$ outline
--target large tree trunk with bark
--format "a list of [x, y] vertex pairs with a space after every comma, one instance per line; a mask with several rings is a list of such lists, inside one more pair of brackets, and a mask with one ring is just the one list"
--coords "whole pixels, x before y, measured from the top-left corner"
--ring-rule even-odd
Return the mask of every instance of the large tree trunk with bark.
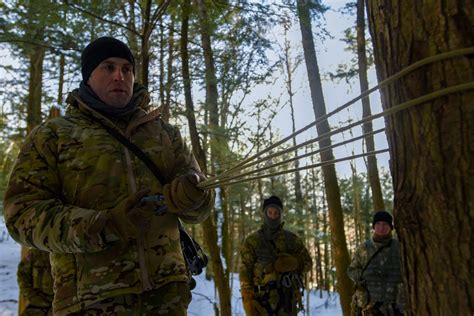
[[[360, 88], [361, 92], [368, 90], [367, 66], [365, 29], [365, 19], [364, 0], [357, 0], [357, 45], [358, 65], [358, 69]], [[372, 193], [373, 208], [375, 211], [384, 210], [385, 208], [378, 170], [377, 163], [377, 159], [375, 155], [367, 156], [367, 168], [369, 181]], [[370, 101], [368, 96], [362, 99], [363, 113], [363, 118], [371, 115]], [[367, 152], [371, 152], [375, 150], [374, 139], [372, 135], [370, 135], [365, 137], [366, 146]], [[372, 133], [373, 129], [372, 122], [363, 123], [363, 130], [364, 134]]]
[[[407, 315], [470, 315], [474, 312], [473, 255], [474, 243], [472, 226], [474, 210], [474, 91], [468, 90], [436, 99], [416, 106], [386, 118], [390, 153], [391, 169], [394, 187], [394, 206], [395, 224], [400, 237], [403, 272], [408, 301]], [[446, 52], [474, 46], [474, 2], [458, 0], [443, 1], [373, 0], [368, 2], [368, 13], [379, 81], [385, 79], [420, 59]], [[388, 108], [443, 88], [474, 81], [474, 58], [470, 55], [429, 64], [400, 79], [382, 91], [383, 107]]]
[[[340, 198], [340, 193], [334, 164], [322, 167], [329, 210], [331, 234], [331, 239], [334, 259], [336, 263], [336, 267], [337, 289], [339, 293], [342, 308], [344, 315], [349, 316], [350, 312], [350, 305], [352, 290], [352, 283], [348, 277], [346, 271], [350, 261], [345, 237], [343, 213]], [[316, 118], [324, 116], [326, 112], [314, 43], [309, 9], [305, 0], [297, 0], [297, 6], [303, 45], [305, 59], [314, 111]], [[323, 119], [317, 126], [318, 135], [322, 135], [330, 131], [328, 121]], [[333, 160], [332, 150], [327, 150], [321, 153], [321, 162]], [[320, 148], [332, 145], [330, 139], [324, 139], [319, 142]]]

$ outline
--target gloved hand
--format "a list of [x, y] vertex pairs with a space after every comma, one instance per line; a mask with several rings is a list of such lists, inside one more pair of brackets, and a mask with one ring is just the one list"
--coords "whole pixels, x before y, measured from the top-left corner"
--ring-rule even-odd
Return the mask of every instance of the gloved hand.
[[197, 184], [205, 178], [197, 173], [189, 173], [176, 178], [170, 184], [166, 184], [163, 189], [165, 198], [165, 202], [168, 208], [171, 213], [178, 213], [197, 209], [204, 203], [210, 194], [208, 190], [198, 189]]
[[106, 211], [107, 213], [107, 220], [104, 231], [106, 241], [114, 241], [114, 236], [116, 236], [115, 241], [117, 238], [124, 240], [132, 240], [136, 239], [141, 226], [147, 222], [147, 217], [151, 216], [153, 207], [152, 203], [141, 203], [141, 199], [149, 193], [151, 189], [142, 189], [121, 202], [114, 208]]
[[266, 310], [255, 300], [255, 296], [254, 292], [250, 290], [242, 289], [241, 291], [243, 302], [244, 309], [246, 314], [246, 316], [255, 316], [266, 315]]
[[279, 272], [277, 273], [282, 273], [294, 271], [301, 269], [301, 264], [300, 260], [296, 257], [292, 255], [284, 253], [280, 254], [279, 254], [274, 264], [275, 271]]
[[241, 289], [241, 293], [243, 302], [244, 309], [247, 316], [252, 314], [253, 307], [252, 306], [252, 302], [254, 298], [254, 292], [249, 290], [243, 289]]
[[32, 295], [27, 297], [27, 299], [31, 305], [39, 307], [50, 307], [52, 304], [53, 297], [43, 293], [37, 292]]
[[358, 290], [365, 290], [367, 285], [366, 286], [366, 281], [364, 280], [360, 280], [355, 283], [355, 289]]

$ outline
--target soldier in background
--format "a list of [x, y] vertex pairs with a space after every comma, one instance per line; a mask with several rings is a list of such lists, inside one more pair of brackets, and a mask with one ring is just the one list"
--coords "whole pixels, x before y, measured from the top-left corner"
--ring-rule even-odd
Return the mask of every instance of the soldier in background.
[[24, 310], [19, 312], [21, 316], [41, 316], [52, 315], [53, 287], [53, 279], [51, 273], [51, 267], [49, 259], [49, 253], [32, 248], [26, 248], [26, 252], [18, 267], [17, 276], [20, 292], [26, 300], [27, 304]]
[[135, 82], [135, 60], [127, 44], [111, 37], [101, 37], [88, 44], [81, 54], [82, 83], [67, 98], [68, 107], [65, 115], [46, 121], [35, 128], [25, 140], [10, 177], [4, 200], [6, 226], [14, 239], [24, 245], [50, 252], [54, 286], [53, 315], [186, 315], [191, 296], [188, 271], [180, 244], [179, 219], [189, 223], [199, 223], [207, 218], [214, 203], [214, 191], [198, 189], [197, 184], [205, 178], [192, 154], [184, 142], [178, 129], [162, 120], [158, 110], [148, 111], [150, 98], [146, 87]]
[[387, 211], [380, 211], [375, 213], [372, 224], [374, 231], [372, 238], [364, 242], [356, 251], [351, 263], [348, 268], [348, 275], [355, 284], [355, 293], [353, 299], [353, 315], [376, 316], [386, 316], [403, 315], [404, 304], [403, 287], [400, 265], [400, 256], [399, 241], [392, 236], [393, 224], [392, 216]]
[[244, 308], [247, 316], [274, 315], [297, 315], [298, 311], [303, 310], [302, 299], [302, 292], [304, 288], [304, 273], [310, 270], [312, 263], [311, 258], [301, 239], [293, 233], [283, 228], [282, 215], [283, 205], [281, 200], [274, 195], [263, 201], [263, 216], [264, 222], [261, 229], [249, 236], [242, 245], [240, 251], [241, 260], [239, 269], [241, 290]]

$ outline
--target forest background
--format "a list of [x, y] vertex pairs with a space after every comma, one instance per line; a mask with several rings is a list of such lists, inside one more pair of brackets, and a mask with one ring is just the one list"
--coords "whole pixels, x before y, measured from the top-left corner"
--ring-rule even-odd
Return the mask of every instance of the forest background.
[[[219, 298], [218, 311], [223, 315], [231, 315], [230, 275], [238, 265], [238, 247], [243, 239], [259, 227], [262, 199], [274, 193], [283, 199], [285, 227], [301, 235], [315, 262], [306, 280], [308, 287], [339, 291], [343, 314], [348, 315], [352, 286], [345, 273], [351, 254], [359, 243], [370, 235], [370, 220], [373, 210], [392, 209], [393, 193], [392, 180], [386, 169], [388, 158], [383, 119], [357, 124], [361, 119], [381, 110], [380, 97], [376, 94], [336, 113], [339, 106], [374, 84], [372, 45], [366, 27], [364, 1], [228, 1], [224, 0], [168, 1], [52, 1], [5, 1], [0, 4], [1, 55], [0, 100], [2, 107], [0, 119], [0, 195], [3, 195], [9, 172], [23, 140], [29, 131], [45, 119], [64, 113], [67, 92], [77, 87], [80, 80], [80, 51], [90, 40], [103, 35], [112, 35], [128, 43], [137, 58], [136, 79], [147, 86], [152, 95], [152, 107], [160, 107], [164, 119], [179, 126], [200, 164], [210, 177], [221, 176], [232, 166], [282, 140], [286, 142], [268, 151], [272, 158], [256, 164], [249, 169], [261, 169], [251, 174], [231, 173], [233, 185], [224, 182], [211, 184], [217, 188], [218, 196], [214, 214], [200, 226], [190, 226], [189, 230], [203, 245], [211, 260], [207, 277], [214, 279]], [[297, 136], [285, 137], [315, 120], [319, 123]], [[380, 163], [370, 154], [379, 149]], [[338, 178], [333, 159], [344, 159], [337, 163]], [[321, 136], [333, 132], [332, 138]], [[292, 157], [305, 155], [297, 161]]]

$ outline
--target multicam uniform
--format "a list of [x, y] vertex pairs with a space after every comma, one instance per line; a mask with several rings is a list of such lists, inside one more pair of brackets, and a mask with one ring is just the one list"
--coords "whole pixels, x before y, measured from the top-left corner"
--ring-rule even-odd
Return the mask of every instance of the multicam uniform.
[[[168, 300], [168, 305], [163, 305], [163, 314], [172, 309], [172, 303], [183, 304], [185, 309], [190, 299], [190, 288], [180, 286], [188, 283], [188, 274], [180, 246], [177, 215], [169, 213], [158, 215], [150, 212], [147, 219], [141, 222], [137, 238], [131, 241], [107, 242], [103, 232], [91, 229], [104, 219], [104, 211], [112, 209], [132, 194], [143, 188], [151, 188], [150, 194], [162, 194], [163, 188], [146, 166], [89, 116], [94, 116], [104, 123], [119, 130], [146, 153], [158, 167], [163, 177], [169, 182], [176, 177], [192, 171], [200, 172], [198, 165], [183, 141], [177, 129], [161, 120], [156, 112], [146, 113], [140, 108], [149, 101], [148, 93], [139, 90], [141, 101], [138, 108], [126, 118], [106, 118], [82, 102], [76, 92], [71, 93], [68, 99], [70, 105], [66, 116], [49, 120], [33, 130], [26, 140], [14, 168], [5, 197], [5, 215], [7, 227], [14, 239], [26, 245], [50, 252], [55, 292], [53, 305], [55, 314], [59, 315], [75, 312], [109, 298], [124, 295], [134, 295], [169, 286], [168, 291], [185, 291], [175, 295], [179, 301]], [[201, 222], [209, 215], [214, 195], [210, 194], [200, 209], [180, 214], [180, 218], [186, 222], [195, 223]], [[143, 309], [143, 304], [137, 301], [137, 308]]]
[[26, 250], [26, 254], [22, 259], [18, 267], [17, 276], [20, 291], [27, 301], [27, 304], [24, 311], [20, 314], [26, 316], [35, 315], [49, 315], [52, 313], [53, 289], [53, 279], [51, 273], [51, 267], [49, 259], [49, 253], [32, 248]]
[[[357, 249], [353, 259], [348, 268], [348, 275], [354, 282], [356, 287], [356, 291], [353, 299], [356, 306], [356, 315], [386, 315], [384, 316], [400, 315], [403, 309], [404, 302], [402, 276], [401, 278], [399, 240], [392, 238], [382, 242], [377, 242], [372, 239], [366, 241]], [[367, 262], [382, 246], [383, 248], [373, 258], [367, 266]]]
[[[301, 300], [301, 293], [304, 283], [303, 273], [308, 271], [311, 267], [312, 261], [310, 256], [302, 241], [298, 236], [291, 232], [283, 229], [283, 224], [281, 224], [276, 234], [272, 234], [272, 239], [268, 238], [265, 232], [268, 229], [264, 223], [261, 229], [249, 236], [242, 245], [240, 251], [241, 260], [239, 269], [241, 290], [247, 290], [255, 293], [255, 300], [266, 310], [259, 313], [262, 315], [296, 315], [298, 311], [302, 309]], [[284, 254], [291, 255], [297, 258], [301, 265], [297, 271], [282, 274], [275, 271], [274, 264], [278, 256]]]

